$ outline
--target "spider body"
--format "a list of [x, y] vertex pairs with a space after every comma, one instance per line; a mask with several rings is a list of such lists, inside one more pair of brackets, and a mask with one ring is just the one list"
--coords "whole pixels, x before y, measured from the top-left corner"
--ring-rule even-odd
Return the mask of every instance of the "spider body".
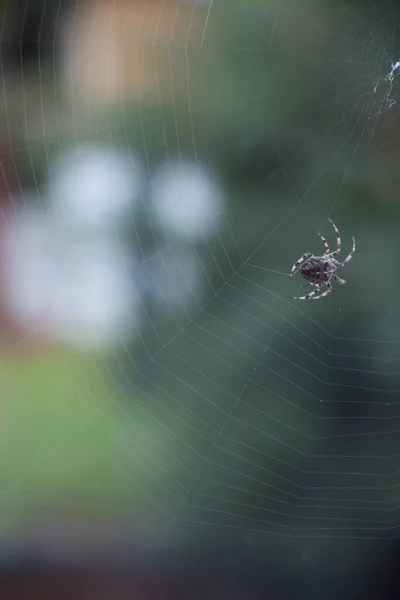
[[[335, 281], [341, 285], [345, 284], [345, 280], [341, 279], [336, 273], [337, 269], [348, 264], [352, 258], [355, 251], [355, 241], [353, 237], [353, 248], [349, 255], [345, 258], [343, 262], [339, 262], [335, 257], [340, 253], [341, 247], [341, 240], [339, 231], [333, 222], [329, 219], [334, 229], [337, 239], [337, 248], [332, 253], [326, 240], [322, 235], [318, 233], [325, 246], [325, 252], [323, 256], [317, 256], [310, 253], [306, 253], [294, 264], [290, 275], [292, 276], [298, 271], [309, 283], [317, 288], [305, 296], [297, 298], [302, 300], [309, 299], [319, 299], [328, 295], [332, 290], [331, 282]], [[326, 288], [324, 292], [322, 288]]]
[[313, 256], [305, 261], [302, 265], [299, 270], [301, 274], [307, 281], [313, 285], [326, 285], [332, 278], [335, 271], [341, 265], [334, 259], [330, 259], [323, 256]]

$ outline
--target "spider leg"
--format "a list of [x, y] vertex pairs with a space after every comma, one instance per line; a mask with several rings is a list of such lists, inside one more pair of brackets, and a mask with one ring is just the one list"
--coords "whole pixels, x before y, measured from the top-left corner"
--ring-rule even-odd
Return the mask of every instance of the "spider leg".
[[343, 279], [342, 279], [335, 274], [332, 277], [332, 279], [341, 285], [343, 285], [347, 282]]
[[332, 287], [330, 283], [328, 282], [327, 281], [326, 287], [327, 289], [320, 295], [313, 299], [320, 299], [327, 296], [328, 295], [332, 292]]
[[325, 254], [326, 256], [330, 254], [330, 249], [327, 241], [317, 230], [317, 233], [323, 242], [325, 247]]
[[311, 257], [312, 255], [312, 253], [308, 252], [304, 254], [303, 254], [296, 262], [293, 266], [291, 271], [290, 276], [294, 275], [299, 269], [298, 268], [304, 260], [305, 260]]
[[327, 281], [325, 293], [324, 291], [321, 295], [317, 295], [318, 293], [322, 288], [322, 286], [315, 290], [314, 290], [307, 295], [302, 297], [296, 297], [293, 299], [303, 300], [307, 300], [311, 299], [315, 300], [320, 299], [326, 296], [332, 292], [332, 288], [331, 284]]
[[339, 254], [341, 249], [341, 239], [339, 231], [336, 226], [330, 218], [328, 218], [334, 229], [336, 235], [337, 241], [337, 246], [336, 250], [330, 253], [329, 256], [335, 256]]
[[341, 264], [342, 267], [349, 263], [353, 257], [356, 248], [354, 236], [353, 239], [353, 246], [351, 251]]
[[312, 291], [308, 294], [302, 297], [294, 297], [294, 299], [299, 300], [306, 300], [311, 299], [316, 295], [317, 295], [320, 290], [319, 286], [318, 288]]

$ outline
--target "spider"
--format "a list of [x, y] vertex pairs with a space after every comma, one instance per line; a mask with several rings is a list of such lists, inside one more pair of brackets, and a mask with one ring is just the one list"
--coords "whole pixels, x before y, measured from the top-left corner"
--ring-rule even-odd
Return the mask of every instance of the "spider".
[[[324, 244], [325, 248], [325, 252], [323, 256], [316, 256], [309, 252], [305, 253], [293, 266], [290, 275], [291, 277], [299, 270], [301, 274], [309, 283], [317, 288], [305, 296], [293, 298], [298, 300], [318, 299], [322, 298], [331, 293], [332, 289], [331, 281], [335, 281], [341, 285], [346, 283], [344, 280], [337, 276], [335, 272], [338, 267], [343, 267], [348, 264], [353, 257], [355, 250], [355, 240], [353, 236], [353, 247], [349, 255], [345, 258], [343, 262], [339, 262], [335, 257], [340, 253], [341, 247], [341, 240], [339, 231], [331, 219], [329, 219], [335, 231], [337, 240], [337, 248], [332, 253], [325, 238], [317, 231]], [[325, 286], [326, 290], [322, 294], [317, 295]]]

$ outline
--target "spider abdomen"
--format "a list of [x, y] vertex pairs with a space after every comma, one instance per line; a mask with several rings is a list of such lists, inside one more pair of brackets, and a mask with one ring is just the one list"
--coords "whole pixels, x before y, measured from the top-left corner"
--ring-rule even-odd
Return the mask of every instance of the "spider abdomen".
[[333, 274], [337, 267], [332, 261], [324, 257], [310, 257], [300, 268], [300, 273], [305, 279], [311, 283], [320, 285], [326, 283], [331, 280]]

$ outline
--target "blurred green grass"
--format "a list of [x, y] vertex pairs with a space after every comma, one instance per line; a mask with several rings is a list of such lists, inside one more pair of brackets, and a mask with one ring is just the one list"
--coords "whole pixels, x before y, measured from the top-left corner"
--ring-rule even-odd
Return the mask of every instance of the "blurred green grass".
[[[135, 462], [118, 442], [119, 420], [116, 416], [116, 398], [111, 399], [103, 379], [104, 361], [96, 357], [80, 355], [61, 349], [44, 354], [11, 356], [2, 362], [3, 379], [6, 383], [2, 412], [2, 425], [0, 463], [0, 476], [2, 483], [0, 506], [1, 516], [11, 520], [38, 507], [46, 507], [74, 502], [90, 506], [90, 514], [94, 508], [105, 509], [130, 497], [134, 487], [128, 483], [138, 478], [135, 472]], [[135, 423], [130, 420], [130, 433], [137, 441], [141, 434], [139, 426], [135, 431]], [[129, 468], [129, 479], [124, 471]]]

